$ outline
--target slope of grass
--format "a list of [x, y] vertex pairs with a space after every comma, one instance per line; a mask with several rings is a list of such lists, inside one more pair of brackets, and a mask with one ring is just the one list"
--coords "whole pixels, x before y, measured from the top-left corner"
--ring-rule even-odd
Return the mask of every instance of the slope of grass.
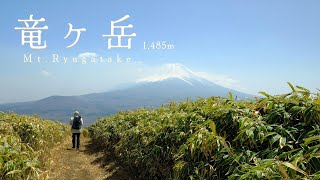
[[62, 141], [70, 131], [70, 128], [61, 123], [41, 119], [35, 116], [20, 116], [13, 113], [0, 113], [0, 179], [44, 179], [46, 176], [45, 168], [47, 165], [47, 159], [49, 151], [53, 146], [57, 145], [57, 143]]
[[99, 120], [89, 128], [92, 142], [101, 149], [113, 152], [119, 159], [135, 172], [140, 179], [284, 179], [320, 179], [320, 99], [319, 94], [311, 94], [308, 90], [298, 86], [294, 88], [291, 84], [292, 92], [284, 95], [272, 96], [262, 92], [265, 97], [251, 101], [235, 101], [231, 94], [229, 98], [214, 97], [178, 103], [171, 103], [158, 109], [143, 109], [121, 112], [115, 115]]

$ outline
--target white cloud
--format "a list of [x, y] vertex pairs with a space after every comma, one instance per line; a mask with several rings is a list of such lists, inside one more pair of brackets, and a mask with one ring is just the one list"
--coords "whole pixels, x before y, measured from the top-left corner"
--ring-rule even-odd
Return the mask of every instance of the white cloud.
[[240, 81], [229, 76], [221, 74], [217, 74], [202, 72], [195, 72], [198, 76], [202, 77], [215, 83], [222, 86], [233, 89], [240, 91], [246, 92], [249, 90], [243, 86], [240, 82]]
[[216, 83], [220, 85], [228, 87], [232, 87], [238, 85], [239, 83], [239, 81], [235, 79], [233, 79], [233, 78], [226, 75], [218, 74], [211, 74], [204, 72], [196, 72], [194, 73], [201, 77]]
[[54, 77], [53, 74], [44, 69], [42, 71], [41, 69], [41, 74], [46, 77]]
[[86, 58], [90, 58], [99, 56], [96, 54], [98, 53], [88, 52], [83, 52], [85, 53], [80, 53], [78, 56], [79, 59]]

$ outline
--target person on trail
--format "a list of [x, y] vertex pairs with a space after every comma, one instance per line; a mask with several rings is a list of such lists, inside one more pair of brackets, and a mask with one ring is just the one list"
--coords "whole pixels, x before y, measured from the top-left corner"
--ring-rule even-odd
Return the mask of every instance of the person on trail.
[[70, 122], [72, 133], [72, 146], [73, 144], [72, 148], [77, 148], [78, 151], [80, 147], [80, 138], [81, 128], [83, 124], [83, 120], [78, 111], [75, 111], [73, 117], [71, 117]]

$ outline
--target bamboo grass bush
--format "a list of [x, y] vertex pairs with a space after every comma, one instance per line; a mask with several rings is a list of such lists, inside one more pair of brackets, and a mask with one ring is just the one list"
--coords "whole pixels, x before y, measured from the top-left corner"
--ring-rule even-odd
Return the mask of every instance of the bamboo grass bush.
[[320, 99], [319, 94], [311, 94], [309, 90], [299, 86], [294, 87], [289, 83], [293, 92], [283, 95], [272, 96], [263, 92], [264, 97], [249, 101], [235, 101], [231, 93], [229, 98], [214, 97], [178, 103], [172, 102], [157, 109], [143, 109], [121, 112], [115, 115], [99, 120], [89, 128], [92, 142], [102, 149], [114, 152], [117, 157], [129, 167], [136, 171], [140, 179], [303, 179], [320, 179]]
[[0, 179], [45, 179], [46, 175], [45, 168], [48, 164], [47, 159], [50, 149], [65, 138], [69, 132], [69, 128], [64, 124], [47, 120], [43, 120], [35, 116], [22, 116], [12, 113], [0, 113]]

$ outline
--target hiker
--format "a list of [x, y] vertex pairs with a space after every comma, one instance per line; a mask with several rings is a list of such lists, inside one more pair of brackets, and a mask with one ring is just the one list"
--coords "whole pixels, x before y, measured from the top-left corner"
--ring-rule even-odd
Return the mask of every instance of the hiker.
[[83, 120], [78, 111], [75, 111], [73, 117], [71, 117], [70, 124], [72, 127], [72, 146], [73, 150], [76, 146], [78, 151], [80, 147], [80, 139], [81, 127], [83, 124]]

